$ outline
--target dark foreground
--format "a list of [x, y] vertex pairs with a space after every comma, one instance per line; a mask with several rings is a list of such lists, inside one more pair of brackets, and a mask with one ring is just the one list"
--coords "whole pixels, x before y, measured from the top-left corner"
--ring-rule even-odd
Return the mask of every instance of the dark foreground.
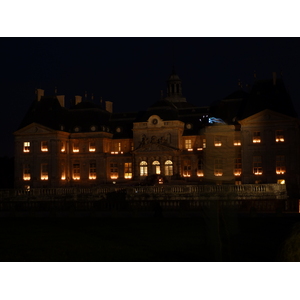
[[[160, 214], [144, 216], [128, 217], [120, 215], [103, 216], [93, 215], [77, 217], [69, 216], [64, 217], [35, 215], [30, 217], [2, 216], [0, 220], [0, 237], [1, 241], [0, 254], [0, 261], [15, 261], [42, 262], [46, 261], [99, 262], [146, 262], [150, 261], [167, 262], [204, 262], [209, 261], [254, 262], [271, 262], [291, 260], [299, 260], [296, 251], [300, 252], [300, 237], [298, 243], [297, 229], [300, 222], [300, 216], [296, 214], [279, 214], [236, 215], [232, 214], [219, 216], [203, 214], [167, 216]], [[291, 235], [293, 229], [297, 236], [288, 240]]]

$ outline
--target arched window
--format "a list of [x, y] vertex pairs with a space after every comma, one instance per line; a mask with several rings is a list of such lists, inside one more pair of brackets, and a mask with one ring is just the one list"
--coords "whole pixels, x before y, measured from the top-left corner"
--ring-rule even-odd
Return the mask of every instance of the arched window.
[[154, 172], [156, 174], [160, 174], [161, 173], [160, 166], [160, 162], [158, 161], [153, 161], [152, 165], [155, 167]]
[[173, 174], [173, 162], [171, 160], [167, 160], [165, 163], [165, 176], [172, 176]]
[[146, 161], [142, 161], [140, 164], [140, 176], [147, 176], [148, 174], [148, 170], [147, 163]]

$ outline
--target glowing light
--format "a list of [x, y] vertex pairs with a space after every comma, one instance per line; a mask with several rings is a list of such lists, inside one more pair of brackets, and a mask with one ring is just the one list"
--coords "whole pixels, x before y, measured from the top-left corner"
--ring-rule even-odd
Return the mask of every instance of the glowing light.
[[113, 179], [118, 179], [118, 176], [116, 175], [111, 175], [110, 178]]
[[277, 179], [277, 184], [285, 184], [285, 180], [283, 179], [279, 179], [278, 181]]
[[253, 143], [261, 143], [261, 139], [259, 138], [253, 138]]
[[23, 152], [26, 152], [24, 153], [28, 152], [27, 153], [30, 152], [30, 142], [24, 142], [23, 147]]
[[74, 173], [73, 178], [73, 180], [80, 180], [80, 175], [75, 175]]
[[92, 174], [90, 174], [89, 177], [90, 180], [96, 180], [96, 175]]
[[223, 175], [223, 172], [221, 171], [215, 171], [214, 174], [215, 176], [219, 177]]
[[262, 175], [263, 173], [263, 172], [259, 170], [255, 170], [257, 171], [254, 171], [254, 175]]
[[31, 177], [30, 174], [24, 174], [23, 176], [23, 180], [28, 181], [32, 178]]
[[42, 141], [41, 144], [41, 151], [44, 152], [48, 152], [48, 145], [47, 141]]
[[61, 178], [61, 180], [66, 180], [66, 176], [64, 175], [62, 175]]
[[203, 171], [198, 171], [197, 174], [198, 177], [203, 177], [204, 175]]
[[235, 176], [240, 176], [242, 172], [240, 171], [242, 170], [235, 170], [234, 173]]
[[284, 138], [282, 137], [280, 138], [276, 138], [276, 142], [284, 142]]
[[48, 180], [48, 175], [46, 174], [42, 174], [41, 176], [41, 180]]
[[204, 149], [202, 148], [197, 148], [197, 151], [202, 151]]
[[219, 141], [217, 141], [213, 144], [217, 147], [223, 146], [221, 145], [223, 144]]
[[234, 146], [241, 146], [241, 141], [239, 140], [235, 140], [234, 142]]
[[284, 174], [287, 173], [283, 170], [278, 170], [277, 169], [276, 174]]
[[191, 175], [189, 174], [184, 174], [183, 177], [191, 177]]
[[192, 148], [188, 148], [187, 151], [193, 151], [193, 149]]
[[130, 173], [126, 174], [125, 174], [124, 178], [127, 179], [131, 179], [132, 178], [132, 174]]

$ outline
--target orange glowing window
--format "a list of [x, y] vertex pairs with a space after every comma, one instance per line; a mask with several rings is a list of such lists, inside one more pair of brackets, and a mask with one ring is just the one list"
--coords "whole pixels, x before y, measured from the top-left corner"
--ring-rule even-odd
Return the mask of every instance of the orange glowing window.
[[30, 142], [24, 142], [23, 145], [23, 152], [26, 153], [30, 152]]
[[214, 176], [217, 176], [218, 177], [223, 175], [223, 163], [222, 159], [215, 159], [214, 166]]
[[241, 157], [239, 157], [235, 159], [234, 168], [234, 175], [236, 176], [240, 176], [242, 172], [242, 162]]
[[41, 151], [44, 152], [48, 152], [48, 142], [46, 141], [42, 141], [41, 144]]
[[97, 178], [96, 169], [96, 163], [94, 162], [92, 163], [90, 163], [89, 174], [89, 179], [91, 180], [95, 180]]
[[192, 151], [193, 150], [192, 147], [192, 140], [190, 139], [186, 139], [185, 142], [185, 149], [189, 150], [187, 151]]
[[140, 176], [147, 176], [148, 174], [148, 168], [147, 163], [146, 161], [142, 161], [141, 163], [140, 161]]
[[65, 152], [66, 150], [66, 146], [64, 141], [62, 141], [61, 144], [61, 152]]
[[79, 142], [74, 142], [73, 145], [73, 151], [74, 153], [78, 153], [79, 151]]
[[124, 178], [127, 179], [131, 179], [132, 177], [132, 163], [130, 162], [126, 163], [124, 163]]
[[41, 163], [41, 177], [40, 175], [41, 180], [48, 180], [48, 165], [47, 163], [43, 163], [42, 165]]
[[284, 142], [284, 134], [283, 130], [276, 130], [276, 142]]
[[235, 140], [234, 141], [234, 146], [241, 146], [241, 140], [237, 140], [239, 139]]
[[256, 175], [262, 175], [263, 173], [262, 164], [262, 160], [261, 156], [254, 156], [253, 159], [253, 174]]
[[183, 177], [191, 177], [191, 160], [184, 160], [183, 163]]
[[80, 180], [80, 164], [78, 163], [74, 163], [73, 166], [73, 172], [72, 176], [73, 180]]
[[198, 177], [202, 177], [204, 176], [203, 165], [203, 159], [199, 159], [198, 162], [197, 171], [197, 175]]
[[167, 160], [165, 163], [165, 175], [168, 176], [172, 176], [173, 174], [173, 162], [171, 160]]
[[283, 155], [277, 155], [276, 158], [276, 174], [284, 174], [286, 173], [285, 160], [285, 156]]
[[160, 174], [161, 173], [160, 166], [160, 162], [158, 161], [153, 161], [152, 165], [154, 166], [154, 173], [156, 174]]
[[261, 143], [261, 136], [259, 131], [255, 131], [254, 133], [253, 131], [253, 143]]
[[96, 150], [96, 145], [94, 141], [92, 142], [90, 142], [89, 145], [89, 152], [95, 152]]
[[30, 169], [30, 165], [28, 164], [24, 164], [23, 167], [23, 180], [28, 181], [31, 179]]
[[113, 179], [117, 179], [119, 177], [118, 168], [118, 164], [114, 162], [110, 164], [110, 178]]
[[219, 147], [223, 146], [222, 145], [221, 137], [218, 137], [218, 136], [214, 138], [214, 146]]

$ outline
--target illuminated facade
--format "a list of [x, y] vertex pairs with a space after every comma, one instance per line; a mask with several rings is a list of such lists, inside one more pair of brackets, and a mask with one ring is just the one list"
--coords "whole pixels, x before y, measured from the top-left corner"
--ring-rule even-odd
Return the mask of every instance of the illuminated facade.
[[182, 94], [181, 80], [173, 71], [167, 83], [167, 95], [155, 103], [145, 111], [117, 113], [112, 112], [112, 103], [107, 101], [104, 109], [101, 103], [96, 104], [91, 101], [82, 101], [81, 96], [75, 96], [74, 106], [66, 108], [64, 104], [64, 96], [45, 97], [43, 90], [37, 90], [37, 98], [32, 107], [15, 133], [15, 187], [39, 187], [92, 186], [109, 183], [130, 184], [143, 182], [147, 176], [160, 175], [170, 183], [179, 184], [189, 183], [201, 184], [284, 183], [298, 187], [300, 170], [299, 153], [299, 121], [295, 114], [288, 95], [284, 88], [282, 80], [275, 77], [271, 80], [254, 82], [252, 90], [248, 93], [240, 89], [228, 97], [209, 107], [198, 107], [186, 101]]

